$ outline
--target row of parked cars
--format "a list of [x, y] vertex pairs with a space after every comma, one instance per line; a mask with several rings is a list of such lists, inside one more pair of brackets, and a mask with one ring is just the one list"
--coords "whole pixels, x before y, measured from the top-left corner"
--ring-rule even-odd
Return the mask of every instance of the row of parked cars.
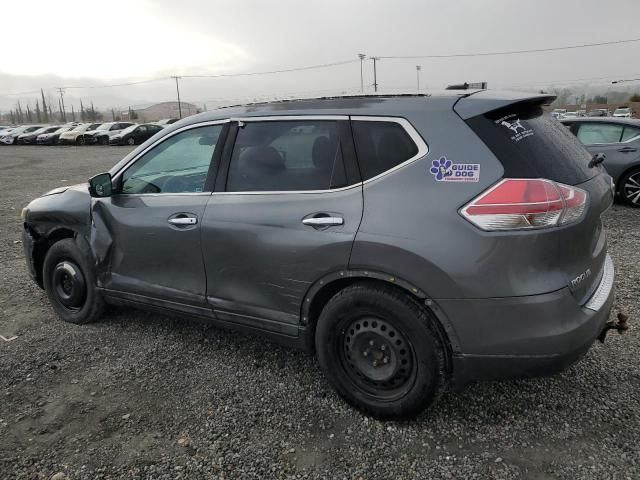
[[174, 123], [178, 119], [166, 119], [158, 122], [139, 124], [128, 122], [82, 123], [71, 122], [63, 125], [29, 125], [0, 127], [0, 144], [9, 145], [46, 145], [69, 144], [81, 145], [90, 144], [113, 145], [134, 145], [142, 143], [160, 131], [167, 125]]
[[551, 116], [558, 119], [584, 117], [608, 117], [612, 116], [618, 118], [634, 118], [634, 112], [628, 107], [620, 107], [614, 110], [613, 114], [607, 109], [601, 108], [593, 109], [589, 111], [583, 109], [574, 111], [568, 111], [565, 109], [555, 109], [551, 112]]

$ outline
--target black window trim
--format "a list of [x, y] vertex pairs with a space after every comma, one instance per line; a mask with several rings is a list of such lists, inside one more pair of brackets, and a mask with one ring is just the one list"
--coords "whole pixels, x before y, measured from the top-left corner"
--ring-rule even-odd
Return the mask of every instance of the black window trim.
[[[340, 192], [361, 187], [382, 177], [392, 173], [425, 156], [429, 150], [427, 143], [409, 121], [403, 117], [383, 116], [321, 115], [308, 114], [294, 115], [237, 117], [230, 118], [235, 125], [227, 139], [227, 144], [213, 195], [258, 195], [307, 194], [320, 194]], [[237, 129], [242, 127], [245, 123], [276, 121], [336, 121], [343, 146], [343, 156], [346, 170], [355, 168], [358, 172], [358, 177], [355, 182], [346, 186], [332, 189], [306, 190], [258, 191], [226, 191], [226, 181], [230, 161], [237, 134]], [[418, 150], [415, 155], [392, 168], [364, 181], [362, 179], [357, 161], [353, 135], [343, 135], [345, 130], [341, 128], [341, 124], [355, 121], [391, 122], [400, 124], [415, 144]]]
[[175, 130], [160, 138], [152, 144], [143, 149], [117, 171], [113, 176], [112, 182], [114, 186], [115, 191], [114, 195], [139, 196], [210, 196], [212, 193], [211, 187], [214, 182], [210, 182], [210, 178], [214, 173], [211, 167], [213, 159], [218, 158], [218, 151], [222, 152], [222, 148], [228, 136], [225, 133], [225, 138], [222, 138], [223, 134], [229, 129], [224, 127], [219, 135], [223, 142], [218, 141], [211, 158], [210, 165], [205, 183], [205, 187], [202, 192], [186, 192], [172, 193], [168, 192], [162, 193], [123, 193], [119, 192], [124, 172], [145, 155], [149, 151], [161, 143], [178, 134], [188, 130], [208, 126], [222, 125], [226, 126], [230, 123], [230, 119], [224, 119], [218, 120], [202, 122], [188, 125]]

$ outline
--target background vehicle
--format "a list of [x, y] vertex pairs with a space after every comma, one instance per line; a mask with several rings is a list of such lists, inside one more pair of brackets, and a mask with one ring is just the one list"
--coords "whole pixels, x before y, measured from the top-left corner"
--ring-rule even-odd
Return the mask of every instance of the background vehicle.
[[612, 177], [616, 187], [616, 192], [623, 201], [634, 207], [640, 207], [640, 120], [610, 117], [605, 119], [592, 118], [576, 119], [569, 121], [563, 121], [584, 145], [591, 154], [602, 153], [606, 155], [603, 164], [606, 170]]
[[21, 134], [26, 133], [30, 133], [43, 127], [40, 125], [30, 125], [26, 126], [17, 127], [9, 133], [5, 135], [0, 138], [0, 142], [4, 144], [15, 144], [17, 139]]
[[133, 145], [142, 143], [163, 129], [163, 126], [155, 124], [142, 124], [138, 125], [132, 125], [112, 136], [110, 136], [109, 143], [112, 145]]
[[551, 116], [555, 118], [561, 118], [561, 117], [565, 112], [566, 114], [566, 109], [562, 109], [556, 108], [558, 109], [554, 109], [551, 113]]
[[577, 118], [578, 116], [577, 112], [575, 112], [569, 111], [571, 112], [566, 112], [559, 118]]
[[576, 113], [578, 117], [585, 117], [586, 115], [586, 110], [582, 109], [578, 110], [577, 109]]
[[603, 330], [613, 302], [613, 268], [600, 215], [612, 204], [611, 180], [600, 164], [588, 165], [590, 155], [569, 131], [545, 114], [541, 106], [553, 97], [485, 91], [430, 96], [353, 97], [294, 101], [210, 112], [185, 119], [180, 129], [162, 131], [151, 145], [133, 151], [107, 173], [96, 175], [86, 184], [56, 190], [31, 202], [24, 211], [24, 246], [31, 275], [44, 287], [56, 313], [67, 322], [85, 323], [99, 318], [104, 302], [161, 309], [251, 330], [316, 351], [321, 368], [343, 399], [379, 418], [411, 418], [431, 403], [445, 383], [552, 373], [579, 359]]
[[108, 145], [110, 136], [111, 136], [132, 125], [132, 122], [111, 122], [100, 125], [95, 131], [88, 131], [83, 134], [84, 139], [87, 144], [97, 143], [103, 145]]
[[615, 110], [613, 114], [613, 117], [622, 118], [631, 118], [632, 116], [632, 112], [630, 108], [626, 107], [620, 107]]
[[42, 134], [51, 133], [59, 129], [60, 125], [54, 126], [48, 126], [39, 128], [30, 132], [26, 132], [18, 136], [16, 140], [16, 144], [35, 144], [38, 136]]
[[61, 134], [58, 140], [58, 143], [63, 144], [67, 144], [71, 143], [81, 145], [85, 144], [85, 139], [83, 133], [91, 131], [95, 131], [102, 123], [88, 123], [79, 125], [68, 131]]
[[58, 143], [59, 137], [62, 133], [72, 130], [75, 127], [71, 126], [63, 126], [58, 128], [52, 132], [46, 133], [41, 134], [36, 137], [36, 143], [42, 145], [55, 145]]
[[588, 117], [607, 117], [611, 114], [610, 113], [607, 109], [594, 109], [590, 111], [587, 114]]
[[178, 121], [180, 119], [174, 118], [165, 118], [167, 119], [162, 119], [156, 122], [159, 125], [167, 125], [172, 124]]

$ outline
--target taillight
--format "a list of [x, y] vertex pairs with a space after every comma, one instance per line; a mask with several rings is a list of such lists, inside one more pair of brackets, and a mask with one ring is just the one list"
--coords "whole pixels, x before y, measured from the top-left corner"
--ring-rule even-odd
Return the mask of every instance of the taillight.
[[568, 224], [578, 220], [581, 216], [586, 206], [587, 192], [579, 188], [558, 183], [545, 179], [504, 179], [483, 193], [461, 209], [461, 215], [480, 228], [487, 231], [525, 229], [536, 229]]

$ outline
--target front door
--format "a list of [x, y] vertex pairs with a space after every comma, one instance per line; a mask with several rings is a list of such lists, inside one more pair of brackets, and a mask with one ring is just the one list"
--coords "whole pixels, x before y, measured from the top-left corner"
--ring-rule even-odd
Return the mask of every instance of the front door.
[[229, 136], [236, 139], [227, 149], [214, 194], [207, 205], [202, 224], [203, 251], [207, 276], [207, 298], [220, 319], [288, 334], [295, 335], [304, 296], [312, 283], [326, 274], [346, 270], [353, 241], [361, 219], [363, 206], [362, 191], [347, 117], [289, 118], [285, 121], [272, 117], [267, 119], [243, 119]]
[[207, 181], [215, 170], [214, 151], [225, 125], [193, 126], [167, 137], [144, 153], [124, 170], [115, 174], [114, 185], [117, 193], [110, 197], [96, 200], [93, 210], [96, 240], [109, 243], [108, 253], [100, 280], [103, 288], [143, 301], [156, 300], [175, 303], [174, 308], [188, 305], [205, 307], [206, 277], [202, 259], [200, 230], [205, 209], [211, 189]]

